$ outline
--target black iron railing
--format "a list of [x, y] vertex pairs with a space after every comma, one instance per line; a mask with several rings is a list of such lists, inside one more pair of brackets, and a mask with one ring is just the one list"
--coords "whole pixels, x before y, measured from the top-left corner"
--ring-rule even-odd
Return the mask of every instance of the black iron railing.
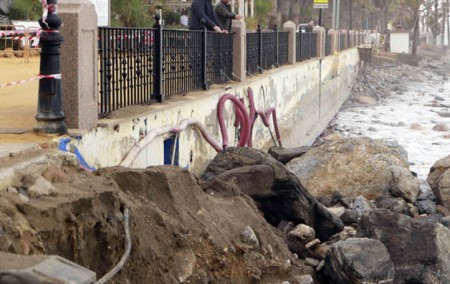
[[345, 40], [345, 34], [341, 32], [339, 34], [339, 51], [342, 51], [346, 49]]
[[310, 47], [311, 37], [311, 33], [300, 33], [301, 41], [301, 61], [306, 60], [310, 58]]
[[230, 81], [232, 77], [233, 59], [233, 34], [221, 34], [205, 31], [197, 31], [165, 29], [157, 22], [152, 29], [120, 28], [100, 27], [98, 31], [99, 77], [99, 105], [98, 112], [100, 116], [105, 116], [113, 111], [127, 106], [150, 103], [156, 101], [161, 102], [172, 95], [181, 94], [191, 91], [208, 88], [211, 83], [222, 83]]
[[311, 33], [310, 40], [310, 57], [313, 58], [317, 57], [317, 38], [318, 34], [316, 33]]
[[255, 32], [247, 32], [247, 53], [246, 70], [248, 74], [254, 74], [258, 72], [262, 73], [264, 70], [274, 68], [282, 65], [288, 63], [288, 32], [280, 31], [275, 28], [274, 30], [261, 30], [259, 25], [258, 28]]
[[[207, 89], [209, 85], [214, 83], [218, 84], [231, 81], [233, 76], [233, 34], [220, 34], [215, 32], [168, 29], [164, 29], [160, 24], [158, 17], [155, 25], [149, 29], [100, 27], [98, 39], [99, 71], [99, 115], [104, 116], [115, 110], [128, 106], [156, 102], [162, 102], [171, 96], [201, 89]], [[289, 33], [285, 31], [271, 30], [261, 30], [259, 26], [257, 30], [246, 34], [246, 48], [247, 57], [246, 66], [248, 75], [262, 72], [266, 69], [274, 68], [288, 63], [289, 45]], [[298, 32], [296, 38], [296, 61], [317, 57], [317, 33], [304, 33]], [[331, 35], [325, 35], [325, 56], [331, 55]], [[340, 49], [348, 48], [350, 43], [345, 44], [345, 34], [340, 34], [339, 39]], [[363, 35], [354, 35], [354, 42], [363, 42]]]
[[260, 55], [261, 55], [261, 66], [263, 70], [266, 70], [271, 69], [278, 66], [277, 57], [278, 53], [277, 32], [275, 31], [262, 31], [261, 51]]
[[192, 32], [185, 30], [174, 30], [164, 29], [162, 35], [163, 39], [162, 46], [162, 83], [164, 96], [169, 96], [199, 89], [202, 87], [201, 82], [201, 74], [202, 70], [201, 66], [202, 46], [202, 32]]
[[261, 33], [255, 31], [253, 32], [247, 32], [246, 36], [247, 38], [247, 48], [246, 52], [247, 56], [246, 63], [246, 72], [250, 74], [255, 74], [255, 73], [260, 71], [259, 66], [260, 66], [259, 57], [260, 51], [259, 53], [260, 47], [260, 37]]
[[311, 32], [298, 32], [296, 35], [296, 60], [297, 62], [305, 60], [312, 58], [317, 57], [317, 33]]
[[278, 40], [279, 44], [278, 49], [279, 47], [278, 54], [278, 63], [280, 66], [283, 65], [288, 64], [289, 43], [289, 34], [288, 32], [280, 31], [278, 34]]
[[325, 37], [325, 56], [329, 56], [331, 53], [331, 43], [332, 35], [328, 34]]
[[207, 46], [206, 67], [207, 72], [206, 76], [208, 84], [213, 83], [218, 84], [227, 82], [232, 80], [233, 68], [233, 34], [220, 34], [212, 32], [208, 32], [207, 42]]
[[143, 103], [155, 101], [153, 94], [153, 59], [152, 55], [154, 31], [150, 29], [108, 28], [99, 28], [99, 42], [98, 40], [99, 51], [99, 114], [102, 115], [123, 107], [139, 103]]

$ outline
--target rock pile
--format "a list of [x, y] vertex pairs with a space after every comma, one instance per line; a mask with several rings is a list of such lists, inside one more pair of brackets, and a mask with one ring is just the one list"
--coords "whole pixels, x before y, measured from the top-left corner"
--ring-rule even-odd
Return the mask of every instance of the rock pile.
[[326, 258], [323, 273], [324, 280], [333, 283], [447, 283], [450, 273], [448, 252], [450, 248], [449, 211], [450, 200], [448, 195], [450, 171], [450, 155], [437, 161], [430, 170], [428, 181], [431, 188], [418, 180], [409, 170], [405, 152], [400, 146], [381, 140], [374, 140], [366, 138], [350, 138], [336, 141], [313, 149], [286, 164], [297, 175], [306, 189], [310, 192], [335, 215], [339, 216], [345, 227], [343, 231], [318, 245], [314, 251]]

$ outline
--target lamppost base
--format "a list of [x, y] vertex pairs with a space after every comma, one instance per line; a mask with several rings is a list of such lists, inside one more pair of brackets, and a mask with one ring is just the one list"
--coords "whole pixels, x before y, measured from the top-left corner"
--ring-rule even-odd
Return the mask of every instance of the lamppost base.
[[64, 120], [60, 121], [38, 121], [36, 125], [33, 129], [34, 132], [38, 133], [59, 134], [66, 134], [67, 132], [67, 128], [66, 124]]

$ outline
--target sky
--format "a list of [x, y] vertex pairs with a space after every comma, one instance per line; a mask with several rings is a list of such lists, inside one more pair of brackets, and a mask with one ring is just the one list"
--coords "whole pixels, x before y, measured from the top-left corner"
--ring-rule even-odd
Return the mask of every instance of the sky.
[[[363, 106], [352, 102], [350, 107], [343, 107], [330, 124], [345, 137], [364, 136], [376, 139], [384, 139], [395, 140], [407, 151], [410, 164], [410, 170], [417, 173], [419, 179], [426, 180], [430, 169], [434, 162], [450, 154], [450, 115], [445, 118], [446, 114], [450, 114], [450, 74], [445, 70], [443, 75], [441, 69], [439, 75], [435, 73], [433, 68], [425, 68], [438, 64], [450, 64], [448, 57], [439, 62], [427, 62], [417, 67], [405, 66], [397, 68], [379, 68], [373, 72], [378, 83], [385, 87], [389, 84], [391, 88], [380, 102], [371, 106]], [[439, 124], [447, 131], [437, 131], [432, 128]], [[355, 92], [364, 95], [364, 91], [356, 86]]]

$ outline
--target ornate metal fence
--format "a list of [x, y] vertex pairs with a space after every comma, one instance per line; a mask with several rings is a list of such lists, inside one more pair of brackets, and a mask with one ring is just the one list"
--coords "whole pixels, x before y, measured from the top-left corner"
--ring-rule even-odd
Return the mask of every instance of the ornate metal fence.
[[145, 104], [157, 101], [161, 102], [170, 96], [200, 89], [206, 89], [212, 83], [223, 83], [231, 80], [233, 63], [233, 34], [220, 34], [211, 32], [167, 29], [163, 29], [161, 25], [157, 24], [151, 29], [121, 28], [100, 27], [98, 43], [99, 49], [99, 115], [104, 116], [115, 110], [132, 105]]
[[247, 47], [246, 54], [247, 52], [246, 67], [246, 72], [249, 74], [255, 74], [255, 73], [260, 71], [259, 66], [260, 68], [260, 60], [259, 56], [260, 52], [259, 53], [260, 47], [260, 37], [261, 33], [260, 33], [256, 31], [252, 32], [247, 32], [246, 36], [247, 38]]
[[313, 32], [311, 35], [310, 40], [311, 38], [310, 45], [310, 57], [313, 58], [317, 57], [317, 40], [318, 34]]
[[345, 38], [345, 34], [341, 32], [339, 34], [339, 51], [345, 50], [346, 49]]
[[289, 45], [288, 41], [289, 33], [287, 32], [281, 31], [279, 32], [278, 33], [278, 43], [279, 41], [278, 49], [279, 47], [278, 54], [278, 65], [284, 65], [288, 63], [288, 59]]
[[311, 32], [303, 32], [299, 31], [301, 32], [297, 32], [296, 41], [296, 60], [297, 62], [305, 60], [312, 58], [317, 57], [317, 33]]
[[233, 51], [232, 53], [233, 45], [233, 34], [220, 34], [212, 32], [208, 32], [207, 41], [208, 39], [207, 47], [208, 49], [206, 55], [206, 68], [207, 72], [206, 76], [208, 84], [213, 83], [218, 84], [227, 82], [232, 80], [233, 72]]
[[144, 103], [155, 101], [153, 94], [153, 56], [152, 58], [154, 31], [150, 29], [108, 28], [99, 28], [99, 39], [98, 43], [99, 51], [99, 114], [103, 115], [120, 108], [139, 103]]
[[[233, 74], [233, 34], [220, 34], [214, 32], [165, 29], [157, 22], [151, 29], [100, 27], [98, 40], [99, 70], [99, 115], [104, 116], [115, 110], [128, 106], [156, 102], [163, 102], [166, 98], [179, 94], [201, 89], [207, 89], [209, 85], [214, 83], [219, 84], [232, 80]], [[261, 30], [259, 26], [257, 30], [246, 34], [247, 44], [246, 49], [247, 57], [246, 66], [248, 74], [255, 74], [264, 70], [274, 68], [288, 63], [289, 43], [289, 32], [274, 30]], [[300, 61], [317, 56], [317, 33], [304, 33], [298, 32], [296, 39], [296, 61]], [[326, 35], [325, 46], [325, 56], [331, 55], [331, 35]], [[339, 38], [341, 49], [349, 47], [345, 45], [345, 34], [341, 34]], [[363, 35], [354, 38], [362, 41]]]
[[175, 94], [178, 94], [201, 88], [202, 58], [202, 32], [190, 32], [186, 30], [168, 30], [164, 29], [162, 34], [163, 38], [162, 47], [162, 76], [163, 94], [168, 97]]
[[263, 70], [274, 68], [287, 63], [288, 61], [288, 32], [273, 30], [261, 30], [259, 25], [257, 31], [247, 32], [247, 53], [246, 70], [248, 74], [254, 74], [258, 72], [263, 72]]
[[327, 34], [325, 38], [325, 56], [329, 56], [331, 53], [331, 39], [332, 35], [328, 34]]

